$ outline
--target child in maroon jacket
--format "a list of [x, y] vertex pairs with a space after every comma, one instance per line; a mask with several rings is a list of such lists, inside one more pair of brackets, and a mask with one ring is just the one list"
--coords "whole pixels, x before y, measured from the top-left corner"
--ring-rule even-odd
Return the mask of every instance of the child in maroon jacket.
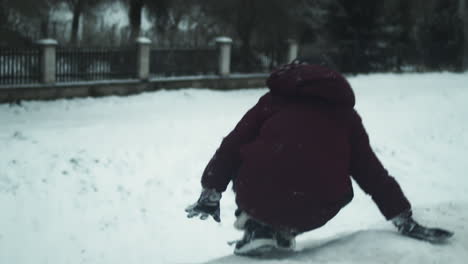
[[219, 222], [219, 201], [228, 184], [232, 181], [238, 207], [235, 227], [244, 231], [244, 237], [236, 243], [235, 253], [241, 255], [257, 255], [276, 249], [290, 250], [294, 248], [296, 235], [322, 226], [339, 212], [354, 197], [350, 176], [354, 178], [358, 185], [371, 196], [383, 215], [394, 223], [400, 232], [406, 235], [435, 242], [444, 240], [453, 234], [447, 231], [422, 227], [412, 219], [410, 204], [395, 179], [389, 175], [372, 150], [360, 117], [354, 109], [355, 99], [354, 94], [348, 82], [341, 74], [324, 65], [326, 60], [319, 59], [311, 63], [297, 60], [274, 71], [267, 80], [267, 86], [271, 90], [261, 97], [256, 105], [246, 113], [231, 133], [225, 137], [202, 175], [202, 194], [197, 202], [186, 209], [190, 218], [199, 215], [205, 220], [210, 215]]

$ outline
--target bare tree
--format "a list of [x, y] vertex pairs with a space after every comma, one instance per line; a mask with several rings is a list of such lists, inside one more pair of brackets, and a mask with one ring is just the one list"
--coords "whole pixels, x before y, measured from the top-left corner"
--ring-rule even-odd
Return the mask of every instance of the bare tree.
[[166, 18], [165, 17], [166, 14], [171, 2], [170, 0], [121, 0], [127, 7], [130, 26], [130, 38], [129, 38], [131, 42], [140, 36], [141, 32], [141, 28], [142, 18], [143, 9], [146, 8], [150, 14], [158, 17], [157, 23], [163, 23]]
[[72, 25], [70, 38], [70, 42], [73, 46], [78, 44], [78, 38], [80, 21], [84, 13], [87, 12], [106, 1], [107, 0], [61, 0], [65, 3], [72, 14]]
[[85, 8], [85, 5], [90, 1], [86, 0], [66, 0], [66, 3], [68, 6], [73, 15], [72, 18], [72, 26], [71, 31], [70, 42], [72, 45], [76, 45], [78, 41], [78, 33], [80, 21], [81, 16]]
[[[49, 24], [51, 13], [57, 6], [60, 0], [2, 0], [2, 3], [8, 12], [7, 17], [14, 20], [13, 24], [14, 30], [21, 31], [29, 31], [24, 33], [27, 34], [30, 32], [40, 32], [40, 37], [45, 38], [50, 36], [49, 28]], [[37, 28], [38, 24], [39, 26], [38, 30]], [[6, 22], [10, 23], [11, 21]]]
[[128, 10], [129, 20], [131, 31], [130, 36], [130, 40], [132, 41], [136, 39], [140, 34], [141, 28], [142, 12], [145, 2], [145, 0], [128, 0], [129, 9]]

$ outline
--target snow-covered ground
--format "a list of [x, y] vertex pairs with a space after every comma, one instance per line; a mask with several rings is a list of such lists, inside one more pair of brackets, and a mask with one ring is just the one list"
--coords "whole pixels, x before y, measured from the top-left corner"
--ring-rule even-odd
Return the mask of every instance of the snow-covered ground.
[[254, 262], [271, 263], [465, 263], [468, 258], [468, 164], [468, 74], [435, 73], [397, 75], [385, 74], [351, 77], [350, 81], [357, 95], [357, 109], [361, 113], [376, 152], [390, 172], [399, 181], [414, 207], [415, 216], [422, 224], [443, 226], [457, 233], [448, 245], [434, 245], [399, 236], [390, 224], [386, 222], [370, 199], [356, 188], [355, 200], [323, 228], [298, 237], [298, 251], [291, 255], [268, 259], [255, 260], [231, 255], [233, 249], [226, 242], [240, 238], [241, 233], [232, 228], [234, 206], [233, 193], [225, 192], [222, 202], [222, 223], [185, 218], [184, 208], [196, 200], [200, 190], [199, 182], [202, 171], [223, 137], [266, 90], [262, 89], [223, 92], [191, 89], [153, 92], [129, 97], [112, 97], [93, 99], [60, 100], [51, 102], [26, 102], [20, 106], [0, 105], [0, 263], [10, 264], [75, 263], [123, 264], [170, 263], [250, 263]]

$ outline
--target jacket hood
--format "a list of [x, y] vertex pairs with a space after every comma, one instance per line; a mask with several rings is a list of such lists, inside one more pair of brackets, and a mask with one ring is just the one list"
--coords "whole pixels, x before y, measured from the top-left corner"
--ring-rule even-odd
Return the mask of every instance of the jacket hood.
[[266, 82], [266, 83], [272, 94], [281, 96], [307, 98], [320, 98], [332, 103], [343, 106], [352, 108], [355, 104], [355, 97], [350, 85], [347, 81], [340, 73], [325, 67], [317, 65], [301, 64], [287, 64], [271, 73]]

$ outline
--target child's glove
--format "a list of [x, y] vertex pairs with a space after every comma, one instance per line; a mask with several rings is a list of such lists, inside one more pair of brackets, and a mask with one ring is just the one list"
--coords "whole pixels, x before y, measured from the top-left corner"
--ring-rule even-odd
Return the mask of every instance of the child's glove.
[[412, 218], [412, 213], [409, 209], [409, 211], [404, 212], [391, 220], [392, 222], [397, 228], [400, 233], [406, 236], [434, 243], [440, 243], [444, 242], [448, 239], [454, 235], [454, 233], [443, 229], [437, 228], [430, 228], [422, 226], [418, 223]]
[[197, 202], [194, 204], [186, 208], [185, 211], [188, 213], [186, 217], [191, 218], [200, 215], [200, 219], [205, 220], [211, 215], [215, 221], [219, 222], [221, 221], [220, 216], [220, 201], [222, 194], [213, 189], [203, 189], [203, 190]]

